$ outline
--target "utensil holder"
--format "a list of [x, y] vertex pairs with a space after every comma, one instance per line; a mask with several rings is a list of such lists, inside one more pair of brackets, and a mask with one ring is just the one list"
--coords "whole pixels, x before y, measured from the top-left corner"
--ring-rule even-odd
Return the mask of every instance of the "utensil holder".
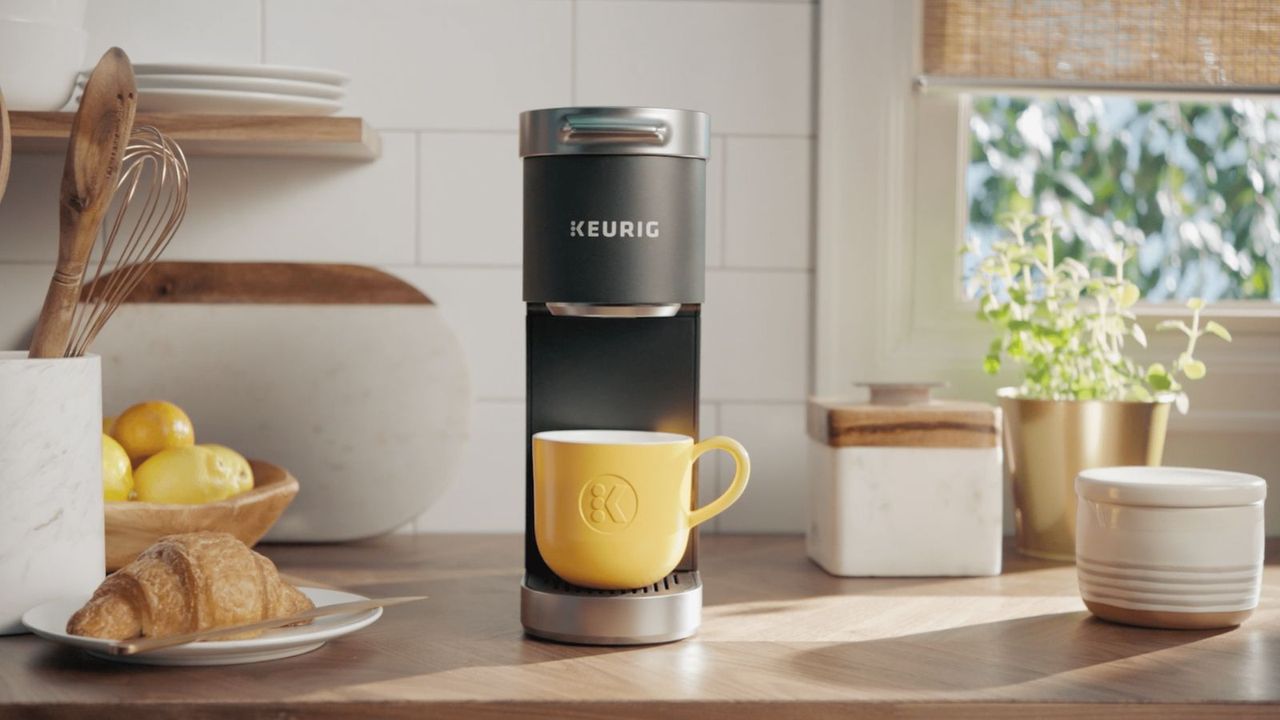
[[90, 594], [105, 575], [101, 421], [101, 370], [99, 356], [59, 359], [29, 359], [26, 352], [0, 352], [0, 589], [0, 635], [24, 632], [20, 619], [25, 610], [59, 596]]

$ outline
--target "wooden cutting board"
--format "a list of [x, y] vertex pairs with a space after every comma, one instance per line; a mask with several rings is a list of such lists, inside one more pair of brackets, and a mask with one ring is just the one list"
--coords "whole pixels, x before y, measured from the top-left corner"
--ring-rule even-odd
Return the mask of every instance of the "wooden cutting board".
[[197, 442], [217, 442], [288, 469], [300, 481], [300, 493], [267, 536], [268, 541], [337, 541], [367, 537], [393, 530], [421, 514], [453, 480], [468, 433], [470, 401], [469, 379], [461, 346], [431, 299], [398, 278], [369, 267], [323, 264], [158, 262], [107, 324], [92, 349], [103, 357], [104, 412], [115, 414], [137, 401], [162, 398], [179, 404], [192, 416]]

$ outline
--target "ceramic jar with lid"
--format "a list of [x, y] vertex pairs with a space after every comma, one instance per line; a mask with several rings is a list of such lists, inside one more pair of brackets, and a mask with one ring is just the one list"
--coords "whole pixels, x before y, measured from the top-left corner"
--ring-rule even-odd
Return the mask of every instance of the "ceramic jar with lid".
[[1240, 473], [1177, 467], [1114, 467], [1085, 470], [1076, 477], [1077, 509], [1076, 564], [1081, 595], [1090, 611], [1101, 618], [1127, 624], [1166, 628], [1204, 629], [1239, 625], [1258, 604], [1262, 576], [1266, 482], [1261, 478]]
[[809, 402], [810, 466], [810, 523], [806, 542], [810, 557], [828, 572], [842, 576], [981, 576], [1001, 573], [1003, 488], [1000, 441], [1000, 409], [983, 403], [931, 400], [929, 384], [870, 384], [870, 403], [815, 400]]

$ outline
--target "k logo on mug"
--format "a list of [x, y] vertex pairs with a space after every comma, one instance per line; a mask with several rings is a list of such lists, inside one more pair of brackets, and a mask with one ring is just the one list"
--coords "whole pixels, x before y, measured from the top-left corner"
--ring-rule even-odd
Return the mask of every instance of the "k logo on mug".
[[597, 477], [583, 487], [580, 505], [582, 519], [592, 529], [605, 533], [621, 531], [631, 524], [635, 517], [638, 509], [637, 495], [634, 488], [626, 479], [617, 475], [605, 474]]

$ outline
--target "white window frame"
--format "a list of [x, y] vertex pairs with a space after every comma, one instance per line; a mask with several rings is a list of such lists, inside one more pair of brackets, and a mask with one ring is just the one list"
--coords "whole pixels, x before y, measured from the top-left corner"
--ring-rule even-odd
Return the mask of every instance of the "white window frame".
[[[854, 382], [929, 379], [947, 380], [952, 396], [991, 397], [995, 388], [1011, 379], [986, 377], [979, 367], [992, 331], [974, 319], [974, 306], [961, 300], [955, 253], [966, 222], [967, 199], [962, 179], [968, 151], [967, 100], [959, 94], [917, 91], [921, 5], [918, 0], [835, 0], [820, 4], [816, 267], [815, 271], [814, 382], [817, 395], [850, 395]], [[1174, 419], [1174, 429], [1280, 434], [1280, 307], [1257, 302], [1215, 303], [1210, 311], [1231, 329], [1236, 341], [1230, 345], [1206, 341], [1198, 354], [1208, 363], [1211, 374], [1192, 388], [1192, 414]], [[1143, 304], [1139, 312], [1146, 320], [1186, 313], [1177, 305]], [[1177, 338], [1163, 334], [1153, 337], [1152, 359], [1176, 354]]]

